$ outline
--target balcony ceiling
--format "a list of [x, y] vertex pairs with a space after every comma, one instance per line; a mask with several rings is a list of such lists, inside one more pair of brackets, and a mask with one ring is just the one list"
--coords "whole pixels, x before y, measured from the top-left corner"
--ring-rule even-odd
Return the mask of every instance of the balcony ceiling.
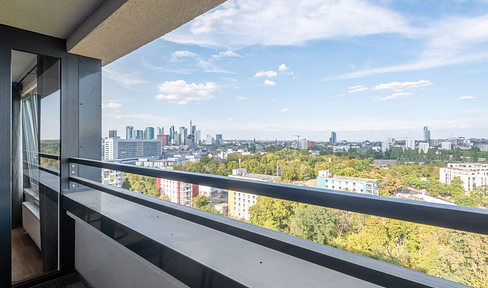
[[0, 24], [14, 27], [67, 40], [67, 52], [103, 60], [101, 64], [106, 65], [175, 29], [198, 16], [226, 1], [224, 0], [177, 0], [82, 0], [71, 1], [63, 0], [47, 0], [43, 1], [35, 0], [6, 0], [2, 2], [0, 13]]
[[105, 0], [75, 0], [77, 1], [55, 0], [42, 1], [36, 0], [4, 0], [1, 5], [0, 14], [0, 24], [2, 24], [54, 37], [65, 39], [95, 11]]

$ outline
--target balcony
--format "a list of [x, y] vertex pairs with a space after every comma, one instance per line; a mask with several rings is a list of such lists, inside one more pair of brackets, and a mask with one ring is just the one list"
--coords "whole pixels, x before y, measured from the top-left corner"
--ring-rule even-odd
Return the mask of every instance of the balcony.
[[[108, 1], [81, 1], [75, 4], [62, 1], [47, 1], [42, 4], [9, 3], [0, 13], [0, 154], [0, 287], [94, 287], [98, 288], [151, 287], [467, 287], [461, 284], [233, 219], [100, 183], [101, 169], [128, 173], [248, 193], [254, 197], [267, 197], [484, 235], [488, 235], [488, 210], [354, 193], [131, 165], [101, 161], [101, 108], [102, 66], [109, 63], [172, 30], [223, 2], [219, 0], [204, 1], [196, 4], [191, 1]], [[46, 128], [57, 128], [56, 150], [52, 153], [44, 151], [41, 145]], [[36, 11], [53, 12], [51, 17], [40, 18]], [[13, 18], [8, 14], [25, 13]], [[53, 120], [47, 116], [60, 116]]]

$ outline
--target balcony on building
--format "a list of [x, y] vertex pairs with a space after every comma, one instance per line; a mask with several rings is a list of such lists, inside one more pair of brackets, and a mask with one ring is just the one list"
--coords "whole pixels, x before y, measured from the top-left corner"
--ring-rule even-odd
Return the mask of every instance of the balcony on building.
[[[101, 170], [125, 172], [259, 195], [488, 235], [488, 213], [481, 209], [385, 198], [379, 196], [286, 185], [243, 177], [223, 177], [124, 164], [116, 161], [101, 162], [101, 131], [102, 67], [175, 29], [225, 1], [114, 0], [48, 1], [5, 1], [0, 8], [0, 148], [0, 287], [95, 287], [100, 288], [149, 287], [465, 287], [460, 284], [232, 219], [106, 185], [101, 183]], [[59, 140], [48, 147], [39, 144], [45, 133], [52, 133]]]

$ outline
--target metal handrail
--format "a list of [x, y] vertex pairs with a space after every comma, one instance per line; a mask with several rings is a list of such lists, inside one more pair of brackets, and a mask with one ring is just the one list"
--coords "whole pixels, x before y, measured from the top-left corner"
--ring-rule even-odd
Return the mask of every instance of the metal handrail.
[[58, 161], [60, 160], [60, 156], [59, 155], [46, 153], [39, 152], [38, 155], [42, 158], [46, 158], [54, 160], [58, 160]]
[[[286, 200], [293, 201], [377, 216], [459, 230], [483, 234], [488, 234], [488, 210], [484, 209], [469, 207], [424, 202], [412, 200], [370, 195], [291, 185], [258, 181], [240, 179], [229, 177], [146, 167], [109, 162], [74, 157], [69, 159], [70, 163], [95, 167], [159, 178], [226, 189]], [[83, 179], [71, 177], [72, 181], [79, 183]]]

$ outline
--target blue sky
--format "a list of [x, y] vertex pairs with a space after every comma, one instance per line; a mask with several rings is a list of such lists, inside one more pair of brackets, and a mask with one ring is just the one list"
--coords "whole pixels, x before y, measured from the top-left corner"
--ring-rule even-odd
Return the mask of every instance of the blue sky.
[[222, 133], [225, 139], [295, 139], [294, 134], [313, 140], [328, 140], [331, 131], [337, 131], [339, 140], [346, 139], [350, 141], [412, 138], [421, 139], [423, 126], [429, 126], [433, 138], [446, 138], [450, 136], [488, 137], [488, 0], [445, 1], [286, 0], [236, 1], [227, 2], [173, 31], [103, 68], [103, 134], [108, 136], [108, 130], [115, 129], [124, 137], [126, 124], [139, 129], [164, 126], [166, 134], [170, 125], [187, 127], [191, 118], [203, 135]]

